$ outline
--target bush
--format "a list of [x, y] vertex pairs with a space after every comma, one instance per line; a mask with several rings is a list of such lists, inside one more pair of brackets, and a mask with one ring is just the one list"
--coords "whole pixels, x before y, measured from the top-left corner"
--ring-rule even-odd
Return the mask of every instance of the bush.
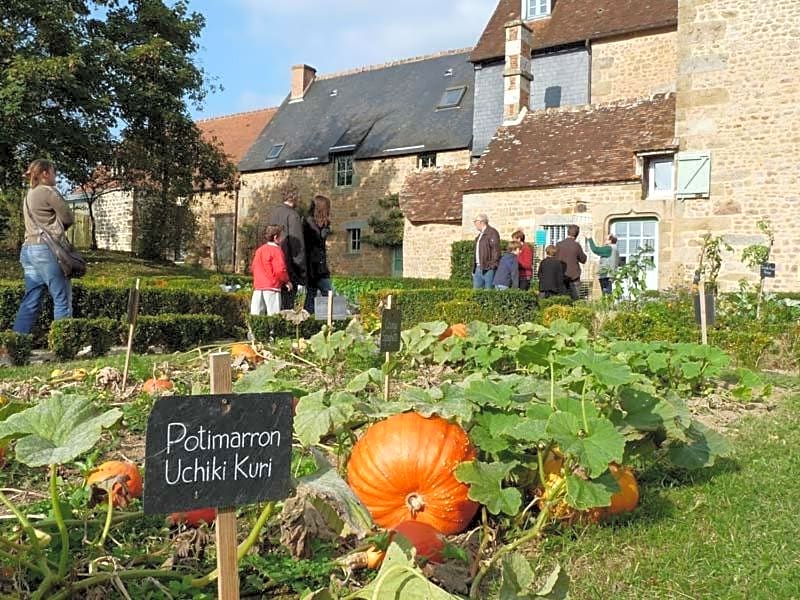
[[471, 281], [455, 281], [443, 279], [400, 278], [378, 277], [342, 277], [334, 276], [333, 281], [333, 286], [337, 294], [347, 297], [349, 301], [357, 303], [360, 296], [367, 292], [372, 292], [384, 289], [447, 289], [471, 287]]
[[734, 358], [739, 365], [754, 369], [758, 367], [763, 357], [776, 341], [777, 334], [755, 320], [746, 326], [740, 325], [734, 328], [728, 328], [718, 325], [709, 330], [709, 343], [722, 349]]
[[542, 310], [541, 315], [542, 324], [548, 327], [555, 321], [561, 319], [580, 324], [590, 332], [594, 330], [593, 324], [595, 317], [595, 312], [590, 306], [580, 305], [552, 304]]
[[[454, 242], [451, 246], [451, 271], [450, 280], [454, 282], [471, 284], [472, 278], [472, 271], [475, 258], [475, 240], [463, 240]], [[501, 253], [506, 251], [508, 243], [506, 240], [501, 240], [500, 245]], [[534, 277], [536, 273], [536, 265], [538, 260], [534, 258]], [[528, 244], [531, 248], [535, 250], [534, 246]]]
[[209, 343], [225, 337], [243, 337], [244, 332], [240, 329], [232, 331], [226, 327], [222, 317], [215, 314], [165, 314], [157, 316], [142, 316], [137, 319], [136, 327], [134, 332], [133, 349], [139, 353], [144, 353], [152, 346], [164, 348], [168, 352], [184, 350]]
[[6, 353], [12, 365], [18, 366], [28, 364], [30, 358], [32, 347], [32, 336], [18, 333], [11, 331], [2, 331], [0, 334], [0, 354]]
[[[249, 327], [256, 341], [266, 343], [273, 339], [287, 338], [294, 339], [298, 331], [295, 325], [280, 315], [248, 315], [248, 321]], [[299, 328], [299, 334], [301, 338], [307, 339], [319, 332], [326, 323], [324, 320], [318, 321], [312, 317], [300, 323]], [[332, 329], [337, 330], [346, 328], [348, 321], [344, 320], [334, 320]]]
[[449, 324], [462, 323], [466, 324], [476, 320], [481, 321], [486, 320], [482, 314], [480, 306], [474, 302], [465, 300], [450, 300], [452, 301], [443, 302], [436, 304], [436, 318], [433, 320], [439, 320], [444, 321]]
[[58, 357], [65, 360], [74, 358], [81, 349], [87, 346], [91, 346], [91, 356], [101, 356], [106, 354], [114, 343], [119, 341], [122, 327], [118, 321], [108, 318], [87, 319], [83, 318], [58, 319], [52, 323], [48, 338], [48, 344], [51, 351]]

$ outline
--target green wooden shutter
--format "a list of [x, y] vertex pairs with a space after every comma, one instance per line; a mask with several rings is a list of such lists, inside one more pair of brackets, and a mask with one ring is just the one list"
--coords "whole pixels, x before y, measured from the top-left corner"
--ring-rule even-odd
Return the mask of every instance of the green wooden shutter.
[[708, 197], [710, 193], [710, 176], [711, 158], [709, 152], [681, 152], [676, 155], [677, 177], [677, 183], [676, 198], [689, 198]]

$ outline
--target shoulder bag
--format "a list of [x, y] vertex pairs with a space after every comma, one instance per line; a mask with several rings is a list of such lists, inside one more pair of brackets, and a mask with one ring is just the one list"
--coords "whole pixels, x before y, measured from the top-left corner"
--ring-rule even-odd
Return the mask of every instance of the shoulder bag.
[[26, 195], [25, 206], [28, 215], [32, 222], [36, 225], [40, 238], [48, 247], [57, 259], [59, 265], [66, 278], [79, 278], [86, 274], [87, 265], [85, 260], [66, 237], [63, 233], [57, 237], [54, 236], [37, 221], [28, 205], [28, 200]]

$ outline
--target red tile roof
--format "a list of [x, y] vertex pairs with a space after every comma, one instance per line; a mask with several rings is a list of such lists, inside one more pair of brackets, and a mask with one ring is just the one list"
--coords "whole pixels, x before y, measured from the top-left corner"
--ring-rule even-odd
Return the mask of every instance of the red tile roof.
[[468, 191], [546, 187], [561, 185], [634, 181], [640, 179], [635, 170], [635, 152], [675, 149], [675, 95], [669, 94], [647, 99], [573, 108], [541, 110], [527, 113], [520, 124], [500, 128], [481, 159], [473, 165], [462, 189]]
[[276, 112], [278, 108], [267, 108], [259, 110], [200, 120], [195, 123], [207, 141], [216, 141], [221, 144], [226, 153], [236, 165], [241, 160]]
[[462, 212], [462, 186], [468, 169], [441, 168], [420, 171], [407, 177], [400, 193], [400, 207], [407, 219], [413, 223], [460, 223]]
[[[554, 7], [550, 17], [528, 21], [533, 29], [533, 49], [539, 49], [622, 34], [667, 27], [677, 26], [677, 0], [554, 0]], [[505, 23], [520, 18], [521, 0], [499, 0], [498, 6], [470, 56], [471, 61], [480, 62], [502, 57], [505, 53]]]

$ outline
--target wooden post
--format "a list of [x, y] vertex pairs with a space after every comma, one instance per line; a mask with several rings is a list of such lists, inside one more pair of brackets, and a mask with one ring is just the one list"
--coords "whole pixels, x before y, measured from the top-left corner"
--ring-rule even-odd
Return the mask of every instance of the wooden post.
[[701, 343], [706, 346], [708, 342], [707, 337], [707, 325], [705, 287], [702, 277], [698, 283], [699, 302], [701, 333]]
[[[389, 398], [390, 376], [388, 370], [388, 365], [390, 361], [390, 352], [386, 352], [385, 359], [385, 363], [387, 366], [387, 371], [385, 375], [384, 382], [384, 401], [388, 402]], [[386, 304], [385, 309], [392, 309], [392, 296], [391, 294], [387, 296]]]
[[333, 318], [333, 307], [334, 293], [332, 289], [328, 293], [327, 316], [327, 323], [329, 334], [332, 328]]
[[[236, 527], [236, 507], [218, 508], [216, 523], [217, 564], [218, 574], [218, 600], [239, 600], [239, 580], [238, 571]], [[210, 355], [211, 394], [229, 394], [232, 390], [231, 358], [228, 352], [219, 352]]]
[[[122, 389], [124, 390], [126, 386], [129, 367], [129, 363], [132, 350], [132, 346], [136, 317], [136, 312], [138, 312], [138, 301], [133, 308], [134, 315], [129, 315], [129, 328], [128, 341], [122, 383]], [[140, 279], [136, 278], [135, 289], [134, 295], [138, 296], [140, 285]]]

